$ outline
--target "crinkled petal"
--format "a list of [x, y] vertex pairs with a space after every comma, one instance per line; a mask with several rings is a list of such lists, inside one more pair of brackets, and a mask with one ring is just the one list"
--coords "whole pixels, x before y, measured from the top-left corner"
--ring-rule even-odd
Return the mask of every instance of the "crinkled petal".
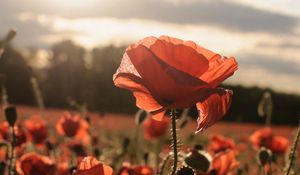
[[151, 50], [160, 60], [173, 67], [192, 76], [196, 77], [207, 83], [211, 85], [211, 87], [216, 87], [233, 74], [237, 69], [238, 65], [234, 57], [226, 58], [228, 57], [223, 57], [218, 54], [214, 52], [204, 48], [191, 41], [186, 41], [171, 37], [167, 36], [162, 36], [158, 38], [154, 37], [148, 37], [130, 46], [127, 50], [134, 49], [140, 45], [144, 46]]
[[199, 112], [199, 116], [197, 120], [198, 126], [196, 132], [196, 133], [204, 130], [209, 127], [215, 123], [224, 116], [229, 108], [231, 103], [232, 91], [225, 89], [221, 88], [217, 88], [212, 90], [210, 95], [205, 101], [197, 103], [196, 105]]
[[201, 90], [207, 86], [206, 83], [188, 74], [178, 70], [166, 64], [159, 59], [146, 47], [142, 45], [138, 45], [135, 49], [128, 50], [127, 53], [132, 63], [141, 77], [145, 86], [149, 91], [154, 99], [158, 100], [158, 103], [165, 107], [180, 102], [180, 106], [175, 106], [180, 108], [184, 107], [188, 107], [192, 105], [197, 102], [198, 96], [202, 94], [198, 90]]
[[[154, 44], [150, 46], [151, 51], [161, 60], [169, 65], [173, 67], [194, 77], [198, 77], [202, 75], [208, 68], [208, 61], [205, 57], [205, 56], [199, 53], [194, 49], [190, 47], [179, 41], [180, 42], [172, 42], [172, 38], [165, 38], [165, 40], [162, 40], [158, 39]], [[174, 37], [173, 40], [175, 40]]]
[[209, 67], [207, 71], [199, 77], [202, 80], [208, 83], [211, 87], [215, 87], [219, 86], [222, 82], [232, 75], [233, 75], [236, 70], [238, 69], [238, 65], [234, 57], [226, 58], [227, 57], [222, 57], [218, 54], [213, 57], [213, 58], [209, 60]]

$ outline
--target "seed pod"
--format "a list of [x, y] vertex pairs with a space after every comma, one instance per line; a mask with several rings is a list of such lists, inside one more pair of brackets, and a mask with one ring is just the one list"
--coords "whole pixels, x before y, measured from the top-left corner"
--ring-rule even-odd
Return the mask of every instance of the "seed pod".
[[257, 155], [257, 159], [259, 164], [262, 166], [266, 165], [266, 164], [271, 162], [272, 160], [272, 154], [271, 150], [267, 149], [263, 147], [263, 148], [260, 149]]
[[185, 161], [186, 164], [195, 170], [200, 171], [206, 174], [210, 167], [212, 158], [211, 157], [208, 153], [204, 151], [199, 151], [194, 149], [189, 153], [188, 153], [184, 161]]
[[17, 119], [17, 115], [16, 108], [13, 106], [8, 106], [7, 108], [6, 106], [4, 113], [5, 111], [5, 115], [7, 122], [8, 120], [9, 125], [13, 127]]

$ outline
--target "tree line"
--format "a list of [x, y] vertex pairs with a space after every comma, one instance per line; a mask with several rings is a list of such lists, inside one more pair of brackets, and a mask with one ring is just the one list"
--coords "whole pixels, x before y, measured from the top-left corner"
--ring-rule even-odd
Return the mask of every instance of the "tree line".
[[[0, 84], [7, 89], [8, 101], [13, 104], [37, 105], [34, 96], [34, 91], [32, 87], [31, 78], [36, 78], [46, 107], [65, 108], [71, 108], [70, 103], [74, 101], [79, 104], [86, 104], [89, 110], [102, 113], [106, 112], [123, 113], [134, 113], [137, 109], [135, 106], [135, 100], [129, 91], [117, 88], [113, 84], [112, 77], [120, 63], [125, 47], [117, 47], [112, 45], [104, 47], [95, 48], [89, 51], [71, 41], [64, 41], [54, 45], [48, 49], [48, 56], [47, 60], [39, 60], [39, 57], [33, 59], [37, 49], [30, 49], [26, 51], [31, 54], [24, 54], [10, 45], [6, 50], [0, 60]], [[264, 122], [263, 118], [258, 117], [257, 111], [257, 107], [262, 95], [267, 90], [256, 87], [248, 87], [228, 85], [222, 85], [233, 90], [234, 94], [231, 108], [223, 120], [246, 122]], [[274, 108], [272, 122], [276, 124], [297, 124], [300, 111], [300, 96], [295, 94], [278, 93], [268, 89], [272, 93]], [[190, 110], [191, 117], [196, 117], [196, 108]], [[43, 61], [47, 63], [42, 68], [37, 66], [39, 61]]]

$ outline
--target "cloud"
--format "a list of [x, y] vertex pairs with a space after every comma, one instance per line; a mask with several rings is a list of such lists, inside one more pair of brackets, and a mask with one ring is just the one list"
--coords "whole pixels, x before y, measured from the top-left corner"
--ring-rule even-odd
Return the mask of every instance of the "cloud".
[[[97, 12], [91, 11], [91, 15], [112, 17], [121, 18], [131, 18], [148, 19], [170, 23], [185, 24], [200, 24], [217, 26], [229, 30], [235, 30], [249, 32], [287, 33], [294, 32], [294, 28], [298, 25], [299, 18], [287, 15], [260, 9], [253, 7], [228, 1], [214, 0], [216, 1], [193, 1], [189, 3], [172, 3], [164, 1], [152, 0], [146, 0], [142, 1], [138, 0], [132, 0], [129, 2], [124, 3], [124, 1], [109, 4], [106, 6], [100, 6]], [[115, 10], [121, 8], [121, 10]]]
[[273, 74], [277, 74], [294, 75], [300, 75], [300, 64], [295, 64], [295, 62], [290, 61], [283, 59], [280, 57], [274, 58], [276, 57], [270, 57], [267, 55], [263, 55], [252, 53], [251, 54], [241, 55], [240, 56], [239, 63], [242, 67], [253, 66], [263, 69]]
[[242, 84], [248, 86], [257, 86], [267, 88], [271, 87], [277, 91], [284, 92], [295, 93], [300, 94], [300, 77], [297, 75], [290, 75], [271, 72], [270, 71], [258, 66], [252, 65], [245, 66], [241, 65], [239, 69], [236, 73], [234, 73], [236, 74], [226, 81], [227, 83], [238, 84]]
[[[132, 0], [128, 1], [120, 0], [109, 0], [94, 1], [90, 0], [90, 6], [86, 5], [82, 8], [60, 3], [54, 3], [55, 1], [45, 1], [31, 0], [31, 3], [20, 2], [20, 0], [11, 0], [11, 2], [5, 1], [12, 10], [13, 13], [18, 10], [39, 13], [61, 16], [65, 18], [89, 18], [93, 17], [98, 18], [138, 19], [143, 20], [149, 20], [184, 25], [210, 25], [233, 31], [256, 32], [277, 33], [292, 34], [299, 23], [299, 17], [295, 17], [291, 15], [284, 14], [277, 12], [259, 8], [227, 0], [219, 0], [209, 1], [205, 0], [201, 1], [197, 1], [193, 0], [189, 1], [178, 1], [172, 2], [175, 0]], [[19, 6], [15, 7], [11, 4], [19, 4]], [[11, 12], [6, 11], [6, 15]], [[21, 3], [23, 6], [19, 7]]]

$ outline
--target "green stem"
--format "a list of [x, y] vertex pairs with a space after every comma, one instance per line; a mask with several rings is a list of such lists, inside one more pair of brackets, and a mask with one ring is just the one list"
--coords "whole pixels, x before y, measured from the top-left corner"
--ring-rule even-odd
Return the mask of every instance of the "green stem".
[[176, 121], [176, 113], [175, 109], [173, 109], [171, 110], [172, 126], [172, 136], [173, 146], [172, 144], [173, 150], [173, 154], [174, 158], [172, 171], [171, 175], [175, 175], [177, 168], [178, 157], [177, 142], [177, 138]]
[[292, 168], [294, 164], [296, 151], [300, 136], [300, 125], [299, 123], [297, 134], [294, 140], [294, 142], [290, 153], [289, 162], [288, 167], [287, 165], [286, 175], [289, 175]]

